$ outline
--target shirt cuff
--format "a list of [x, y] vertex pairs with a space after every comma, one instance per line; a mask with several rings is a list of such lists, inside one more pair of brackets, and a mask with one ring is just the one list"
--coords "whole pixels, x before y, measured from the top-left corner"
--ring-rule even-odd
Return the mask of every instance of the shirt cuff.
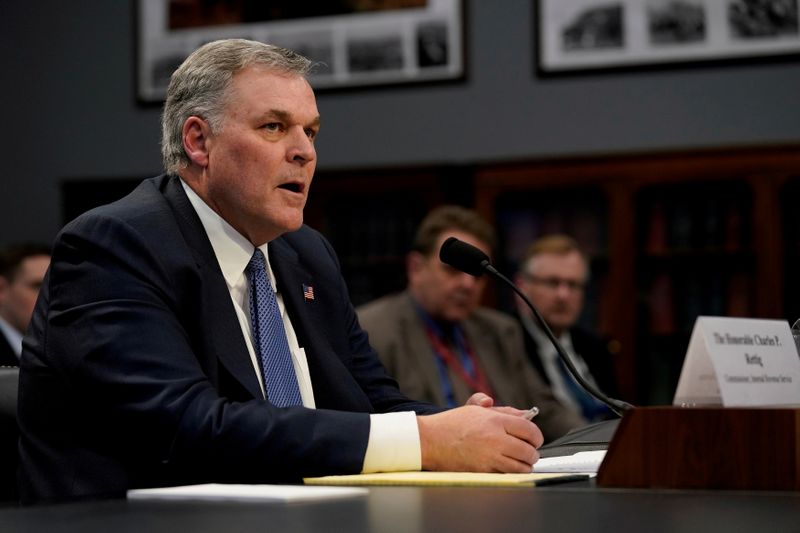
[[371, 425], [367, 447], [362, 469], [362, 473], [389, 471], [419, 471], [421, 467], [421, 448], [416, 413], [411, 411], [407, 412], [376, 414], [370, 414]]

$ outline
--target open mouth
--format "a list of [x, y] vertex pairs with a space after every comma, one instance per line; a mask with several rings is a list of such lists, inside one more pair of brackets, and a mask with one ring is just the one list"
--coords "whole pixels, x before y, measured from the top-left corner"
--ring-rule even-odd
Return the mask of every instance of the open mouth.
[[282, 184], [277, 187], [283, 189], [296, 193], [302, 193], [304, 189], [303, 185], [298, 182], [294, 182], [290, 183], [286, 183]]

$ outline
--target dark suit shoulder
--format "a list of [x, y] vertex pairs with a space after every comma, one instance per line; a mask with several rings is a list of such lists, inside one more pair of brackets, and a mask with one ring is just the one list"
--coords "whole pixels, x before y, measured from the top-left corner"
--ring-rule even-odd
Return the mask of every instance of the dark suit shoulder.
[[[160, 298], [174, 305], [179, 301], [189, 300], [193, 306], [198, 296], [196, 288], [199, 277], [199, 265], [206, 265], [210, 271], [219, 273], [219, 267], [209, 240], [197, 215], [183, 189], [177, 176], [162, 175], [156, 178], [146, 179], [130, 193], [117, 201], [87, 211], [66, 225], [59, 233], [54, 242], [50, 272], [51, 296], [70, 294], [76, 302], [84, 302], [88, 296], [94, 299], [113, 298], [121, 286], [123, 275], [127, 281], [124, 287], [141, 296], [141, 291], [154, 290], [160, 294]], [[79, 280], [93, 287], [90, 292], [74, 281]], [[66, 279], [71, 279], [74, 283], [62, 283]]]
[[270, 243], [270, 246], [283, 247], [290, 250], [302, 260], [307, 261], [321, 260], [326, 261], [337, 261], [335, 253], [328, 240], [318, 231], [306, 225], [302, 225], [298, 230], [286, 233], [282, 235]]
[[[131, 226], [140, 231], [150, 230], [154, 231], [163, 230], [165, 223], [172, 214], [167, 201], [161, 189], [170, 177], [164, 175], [144, 180], [132, 191], [125, 196], [111, 203], [99, 206], [83, 213], [68, 223], [61, 231], [61, 235], [76, 232], [81, 232], [94, 227], [99, 223], [114, 220]], [[177, 177], [173, 177], [176, 181], [175, 185], [180, 186]]]
[[313, 268], [318, 275], [327, 276], [338, 278], [341, 269], [337, 255], [329, 241], [318, 231], [306, 225], [302, 225], [298, 230], [284, 234], [271, 242], [270, 247], [283, 253], [285, 257]]
[[330, 246], [328, 243], [326, 238], [317, 230], [307, 225], [303, 224], [298, 230], [283, 234], [279, 239], [284, 240], [292, 246], [299, 249], [313, 248], [321, 246]]

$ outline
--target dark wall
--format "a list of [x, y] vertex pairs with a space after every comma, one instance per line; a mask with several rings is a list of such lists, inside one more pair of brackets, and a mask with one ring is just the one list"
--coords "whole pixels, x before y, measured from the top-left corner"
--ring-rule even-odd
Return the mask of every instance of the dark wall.
[[[529, 0], [467, 0], [466, 50], [469, 78], [461, 83], [322, 93], [317, 100], [325, 123], [318, 144], [320, 170], [394, 165], [463, 164], [569, 155], [800, 142], [800, 62], [749, 64], [542, 79], [533, 75], [533, 9]], [[3, 173], [0, 183], [0, 244], [20, 238], [51, 239], [62, 224], [61, 185], [64, 179], [85, 178], [121, 180], [159, 173], [159, 108], [137, 106], [133, 89], [133, 1], [81, 0], [69, 3], [58, 0], [4, 0], [0, 9], [0, 62], [3, 68], [0, 97], [4, 103], [2, 138]]]

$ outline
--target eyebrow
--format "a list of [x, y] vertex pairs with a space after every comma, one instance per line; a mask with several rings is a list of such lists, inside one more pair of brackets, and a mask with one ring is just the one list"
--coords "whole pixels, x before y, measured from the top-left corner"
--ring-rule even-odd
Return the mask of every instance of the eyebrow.
[[[289, 123], [293, 121], [291, 113], [278, 109], [271, 109], [264, 113], [264, 118], [270, 117], [274, 117], [281, 121]], [[311, 122], [303, 126], [306, 127], [319, 127], [320, 123], [320, 117], [318, 114]]]

